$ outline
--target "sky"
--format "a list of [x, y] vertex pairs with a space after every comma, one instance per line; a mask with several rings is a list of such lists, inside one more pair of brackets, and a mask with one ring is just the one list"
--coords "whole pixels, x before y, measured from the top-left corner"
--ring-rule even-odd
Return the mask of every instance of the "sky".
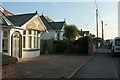
[[[80, 31], [81, 29], [87, 31], [87, 29], [91, 33], [96, 35], [96, 7], [95, 2], [2, 2], [2, 6], [7, 10], [15, 14], [22, 14], [31, 13], [35, 13], [35, 11], [39, 11], [38, 12], [40, 16], [43, 12], [43, 14], [49, 16], [52, 20], [57, 21], [64, 21], [65, 18], [68, 25], [69, 24], [75, 24]], [[100, 38], [101, 36], [101, 20], [103, 20], [104, 26], [104, 35], [105, 39], [110, 39], [118, 36], [118, 3], [116, 2], [97, 2], [97, 4], [99, 12], [99, 33], [98, 33]]]

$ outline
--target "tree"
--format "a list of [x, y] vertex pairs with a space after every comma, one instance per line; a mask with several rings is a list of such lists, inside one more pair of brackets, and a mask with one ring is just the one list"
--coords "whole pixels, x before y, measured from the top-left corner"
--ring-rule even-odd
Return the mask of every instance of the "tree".
[[67, 40], [71, 40], [75, 38], [75, 37], [79, 35], [80, 31], [77, 29], [76, 25], [72, 24], [73, 25], [68, 25], [66, 24], [64, 28], [64, 32], [65, 30], [64, 35], [64, 36]]
[[71, 24], [73, 25], [68, 25], [66, 24], [64, 28], [64, 32], [65, 30], [64, 35], [64, 36], [67, 41], [67, 51], [71, 51], [70, 50], [71, 43], [70, 45], [71, 42], [70, 41], [74, 39], [74, 37], [75, 39], [77, 35], [78, 36], [80, 31], [77, 29], [76, 25]]

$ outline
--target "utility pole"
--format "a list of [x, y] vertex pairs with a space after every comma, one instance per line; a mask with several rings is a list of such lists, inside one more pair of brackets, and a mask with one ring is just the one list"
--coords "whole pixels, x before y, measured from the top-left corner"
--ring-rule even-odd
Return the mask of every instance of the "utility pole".
[[104, 40], [104, 33], [103, 24], [103, 20], [101, 21], [102, 25], [102, 40]]
[[97, 39], [98, 37], [98, 9], [96, 9], [96, 29]]
[[98, 9], [96, 9], [96, 33], [97, 37], [96, 48], [100, 47], [99, 46], [98, 42], [99, 44], [98, 39]]

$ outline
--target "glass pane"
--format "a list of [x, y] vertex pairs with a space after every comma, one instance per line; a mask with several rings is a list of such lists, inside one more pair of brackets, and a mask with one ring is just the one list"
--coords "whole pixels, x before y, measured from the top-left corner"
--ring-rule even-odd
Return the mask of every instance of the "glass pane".
[[7, 31], [3, 31], [3, 37], [6, 38], [7, 36]]
[[37, 37], [34, 37], [34, 48], [37, 48]]
[[37, 31], [37, 35], [40, 34], [40, 31]]
[[28, 32], [31, 36], [31, 30], [28, 30]]
[[3, 48], [3, 52], [8, 52], [8, 39], [3, 39], [3, 43], [2, 48]]
[[34, 35], [36, 35], [36, 31], [34, 31]]
[[60, 40], [60, 34], [58, 32], [57, 37], [57, 39]]
[[118, 46], [120, 46], [120, 39], [116, 39], [115, 41], [115, 45]]
[[29, 46], [29, 48], [32, 48], [32, 42], [31, 44], [32, 40], [32, 37], [30, 35], [28, 38]]
[[25, 48], [25, 36], [23, 36], [23, 48]]
[[23, 31], [23, 35], [26, 35], [26, 31]]

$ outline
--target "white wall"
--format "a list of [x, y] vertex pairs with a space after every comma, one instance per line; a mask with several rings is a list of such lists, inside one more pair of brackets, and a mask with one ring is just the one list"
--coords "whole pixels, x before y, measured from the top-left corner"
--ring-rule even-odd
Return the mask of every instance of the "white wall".
[[43, 40], [51, 39], [56, 40], [56, 32], [54, 31], [49, 31], [48, 33], [46, 32], [43, 33], [41, 37], [42, 41]]
[[64, 32], [60, 32], [60, 40], [63, 40], [63, 36]]
[[22, 58], [27, 58], [38, 57], [40, 54], [40, 50], [36, 51], [23, 51]]
[[8, 51], [7, 55], [10, 55], [11, 57], [11, 38], [10, 31], [8, 31]]
[[[46, 40], [50, 39], [57, 40], [57, 33], [59, 32], [53, 31], [49, 31], [48, 33], [46, 32], [45, 31], [42, 35], [42, 40]], [[60, 33], [60, 40], [63, 40], [63, 36], [64, 32], [63, 31], [58, 33]]]

